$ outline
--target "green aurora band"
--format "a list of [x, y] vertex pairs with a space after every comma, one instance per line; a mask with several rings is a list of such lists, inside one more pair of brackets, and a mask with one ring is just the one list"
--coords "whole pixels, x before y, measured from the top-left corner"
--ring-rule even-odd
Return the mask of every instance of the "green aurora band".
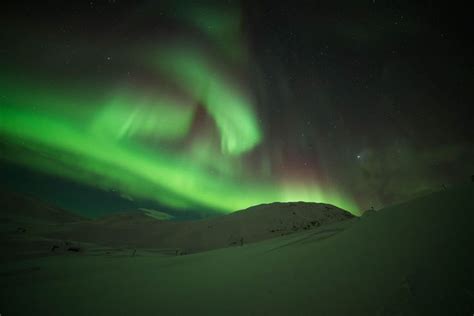
[[[115, 136], [97, 132], [97, 120], [92, 120], [91, 124], [85, 124], [81, 119], [75, 120], [48, 112], [37, 111], [32, 108], [11, 105], [3, 99], [1, 110], [0, 132], [2, 136], [2, 141], [6, 147], [2, 152], [2, 158], [47, 172], [72, 179], [89, 185], [107, 189], [116, 189], [133, 196], [152, 199], [176, 208], [209, 208], [226, 212], [238, 210], [257, 204], [278, 201], [315, 201], [329, 203], [352, 210], [356, 209], [352, 203], [335, 192], [323, 190], [317, 186], [278, 184], [248, 181], [217, 175], [208, 168], [190, 163], [184, 154], [174, 154], [165, 150], [149, 149], [136, 143], [125, 141], [118, 141]], [[214, 163], [219, 164], [221, 159], [217, 156]], [[34, 104], [41, 104], [40, 99]], [[99, 111], [98, 116], [104, 115]]]
[[[115, 190], [134, 197], [154, 200], [177, 209], [210, 209], [222, 212], [230, 212], [263, 203], [297, 201], [308, 201], [330, 203], [358, 214], [358, 208], [352, 200], [329, 185], [291, 180], [277, 180], [273, 177], [262, 177], [245, 167], [245, 156], [262, 143], [264, 136], [254, 109], [255, 105], [250, 93], [227, 71], [219, 64], [197, 47], [179, 44], [156, 48], [153, 54], [145, 55], [135, 52], [131, 59], [177, 86], [183, 92], [179, 96], [159, 87], [148, 92], [126, 84], [108, 86], [98, 91], [91, 90], [84, 96], [65, 85], [60, 87], [58, 83], [46, 84], [39, 80], [15, 80], [17, 73], [3, 73], [0, 78], [0, 142], [3, 148], [0, 154], [1, 159], [106, 190]], [[218, 135], [201, 130], [189, 143], [183, 145], [190, 135], [197, 109], [202, 106], [213, 122]], [[223, 58], [238, 63], [245, 57], [245, 49], [235, 47], [231, 52], [221, 51]], [[219, 37], [237, 33], [235, 29], [238, 22], [226, 24], [227, 30], [209, 35], [219, 44]], [[192, 22], [206, 30], [202, 19], [196, 19]], [[216, 47], [229, 47], [223, 41]], [[217, 136], [221, 147], [214, 146]], [[214, 18], [211, 23], [218, 23], [220, 19]]]

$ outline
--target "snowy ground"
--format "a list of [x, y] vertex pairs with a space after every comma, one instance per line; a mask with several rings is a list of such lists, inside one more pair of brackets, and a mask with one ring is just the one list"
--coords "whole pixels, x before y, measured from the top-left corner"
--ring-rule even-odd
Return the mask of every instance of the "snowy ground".
[[20, 258], [5, 256], [0, 266], [0, 314], [6, 315], [240, 315], [472, 315], [474, 311], [474, 205], [474, 184], [440, 192], [361, 217], [255, 243], [186, 255], [176, 255], [166, 249], [136, 249], [88, 245], [86, 252], [59, 251], [55, 255]]

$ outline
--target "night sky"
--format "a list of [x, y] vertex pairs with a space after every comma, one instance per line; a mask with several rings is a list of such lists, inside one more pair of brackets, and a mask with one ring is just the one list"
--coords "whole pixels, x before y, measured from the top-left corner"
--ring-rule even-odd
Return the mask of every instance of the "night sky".
[[327, 1], [316, 3], [245, 1], [53, 1], [9, 4], [1, 9], [0, 90], [0, 139], [1, 187], [33, 194], [89, 216], [144, 207], [160, 210], [183, 218], [192, 214], [226, 213], [258, 204], [279, 201], [309, 201], [330, 203], [358, 214], [371, 207], [380, 208], [464, 181], [474, 174], [474, 155], [470, 108], [473, 102], [473, 48], [469, 11], [462, 7], [415, 4], [411, 1]]

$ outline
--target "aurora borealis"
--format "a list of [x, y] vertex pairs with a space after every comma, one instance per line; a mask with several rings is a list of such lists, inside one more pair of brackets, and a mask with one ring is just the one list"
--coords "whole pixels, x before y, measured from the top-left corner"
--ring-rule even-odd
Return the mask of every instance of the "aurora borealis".
[[[393, 8], [379, 8], [386, 15], [409, 20], [402, 30], [386, 25], [375, 28], [380, 19], [369, 19], [367, 24], [358, 24], [357, 18], [333, 25], [329, 8], [316, 22], [300, 17], [305, 7], [284, 14], [286, 8], [276, 6], [266, 18], [256, 19], [256, 13], [266, 12], [265, 5], [253, 5], [247, 2], [178, 4], [172, 1], [160, 4], [149, 2], [92, 1], [69, 9], [58, 3], [47, 8], [31, 7], [31, 12], [24, 16], [15, 11], [6, 20], [13, 25], [5, 34], [9, 47], [2, 51], [2, 71], [0, 75], [0, 137], [1, 161], [101, 190], [117, 192], [132, 199], [152, 200], [174, 210], [210, 210], [224, 213], [275, 201], [310, 201], [334, 204], [357, 214], [365, 208], [393, 203], [458, 179], [463, 172], [471, 168], [472, 143], [463, 129], [453, 129], [464, 117], [463, 110], [445, 116], [445, 101], [461, 90], [459, 86], [444, 86], [446, 94], [436, 98], [428, 93], [436, 90], [410, 66], [419, 59], [404, 61], [403, 55], [383, 59], [375, 55], [390, 49], [391, 40], [384, 40], [381, 32], [390, 38], [403, 35], [405, 41], [416, 43], [418, 37], [431, 36], [439, 30], [430, 28], [429, 22], [410, 20], [410, 12], [396, 15]], [[467, 77], [460, 62], [446, 71], [445, 76]], [[448, 56], [456, 40], [452, 39], [443, 49]], [[425, 125], [413, 119], [425, 115]], [[323, 33], [322, 22], [329, 25], [327, 33]], [[399, 79], [406, 75], [416, 83]], [[407, 69], [408, 75], [399, 73], [398, 69]], [[274, 33], [275, 24], [281, 29]], [[420, 110], [412, 108], [415, 102]]]
[[[338, 197], [311, 188], [295, 192], [283, 189], [278, 191], [273, 187], [258, 183], [233, 183], [231, 170], [221, 170], [217, 176], [213, 174], [212, 163], [217, 164], [224, 158], [204, 156], [202, 162], [195, 164], [188, 161], [189, 158], [157, 149], [149, 150], [133, 142], [121, 142], [116, 140], [116, 135], [107, 133], [108, 126], [106, 121], [97, 128], [97, 119], [92, 119], [89, 128], [83, 128], [83, 121], [75, 121], [49, 113], [43, 114], [30, 109], [23, 110], [4, 107], [1, 112], [5, 120], [2, 124], [2, 133], [9, 136], [9, 140], [14, 144], [21, 147], [22, 151], [14, 151], [14, 156], [9, 157], [10, 150], [6, 151], [5, 157], [40, 169], [44, 171], [54, 173], [106, 189], [114, 188], [134, 196], [154, 199], [174, 207], [204, 206], [221, 210], [229, 210], [229, 204], [236, 209], [274, 200], [317, 199], [327, 198], [334, 199]], [[101, 126], [107, 131], [102, 132]]]

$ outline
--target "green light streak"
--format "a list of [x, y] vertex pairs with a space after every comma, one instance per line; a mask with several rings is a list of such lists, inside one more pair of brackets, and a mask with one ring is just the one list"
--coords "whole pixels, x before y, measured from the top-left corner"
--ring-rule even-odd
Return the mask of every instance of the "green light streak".
[[92, 124], [91, 128], [97, 133], [116, 137], [117, 139], [139, 137], [139, 138], [165, 140], [177, 140], [182, 138], [188, 134], [194, 113], [194, 107], [188, 106], [183, 106], [171, 99], [152, 97], [135, 96], [131, 93], [126, 94], [122, 93], [113, 96], [99, 112]]
[[160, 49], [157, 55], [153, 57], [153, 64], [170, 79], [178, 83], [184, 90], [192, 95], [195, 99], [200, 101], [214, 119], [221, 135], [221, 148], [224, 153], [235, 155], [241, 154], [255, 147], [262, 139], [262, 134], [259, 128], [250, 98], [237, 88], [214, 66], [204, 57], [189, 47], [171, 49]]
[[252, 205], [277, 201], [322, 201], [355, 210], [352, 204], [333, 193], [329, 193], [315, 187], [307, 187], [303, 190], [288, 190], [277, 185], [256, 181], [236, 181], [231, 178], [216, 176], [197, 166], [184, 163], [173, 154], [157, 150], [151, 151], [134, 144], [117, 142], [113, 139], [100, 138], [78, 121], [69, 121], [60, 117], [13, 107], [3, 103], [1, 109], [0, 134], [10, 142], [28, 150], [23, 153], [7, 150], [2, 153], [2, 158], [24, 164], [43, 171], [72, 179], [98, 188], [114, 188], [132, 195], [152, 199], [176, 208], [189, 208], [196, 207], [209, 208], [226, 212], [244, 208]]
[[[65, 82], [61, 86], [56, 82], [12, 80], [21, 74], [0, 74], [0, 143], [2, 147], [0, 158], [6, 160], [105, 190], [115, 189], [127, 195], [155, 200], [165, 205], [179, 209], [212, 209], [223, 212], [230, 212], [263, 203], [297, 201], [309, 201], [330, 203], [349, 210], [358, 210], [352, 201], [328, 186], [322, 187], [316, 183], [307, 184], [276, 181], [271, 176], [271, 157], [262, 156], [266, 170], [256, 172], [246, 165], [245, 156], [263, 141], [263, 136], [255, 110], [255, 103], [242, 80], [237, 80], [238, 67], [242, 66], [247, 52], [241, 42], [239, 9], [225, 16], [198, 6], [178, 9], [180, 16], [206, 34], [213, 43], [220, 59], [196, 45], [182, 42], [168, 43], [166, 47], [158, 46], [133, 51], [131, 61], [163, 78], [181, 91], [181, 96], [172, 95], [162, 87], [157, 87], [151, 92], [144, 92], [139, 88], [103, 84], [100, 89], [90, 90], [87, 84], [74, 90]], [[201, 105], [214, 122], [217, 135], [208, 127], [190, 134], [196, 110]], [[214, 145], [217, 136], [221, 147]], [[265, 174], [263, 179], [256, 174]]]

